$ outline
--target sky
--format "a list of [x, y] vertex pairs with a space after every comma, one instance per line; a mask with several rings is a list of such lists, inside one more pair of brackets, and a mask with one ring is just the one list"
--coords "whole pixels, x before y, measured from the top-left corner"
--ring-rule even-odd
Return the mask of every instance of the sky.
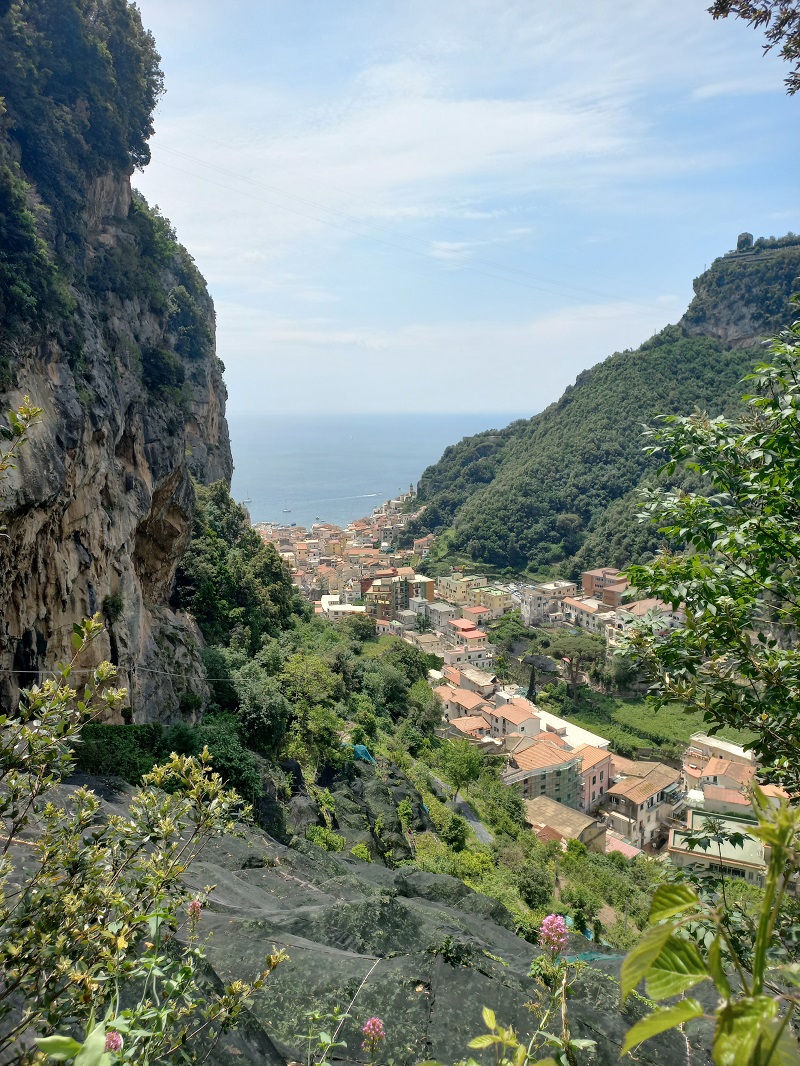
[[800, 230], [798, 187], [800, 99], [785, 96], [785, 66], [775, 55], [762, 56], [763, 36], [739, 21], [710, 19], [703, 0], [562, 0], [225, 0], [139, 0], [142, 17], [160, 47], [167, 90], [156, 111], [151, 163], [133, 183], [170, 218], [207, 281], [217, 309], [217, 351], [225, 364], [230, 412], [536, 412], [556, 399], [579, 372], [617, 350], [632, 348], [681, 315], [692, 297], [692, 281], [745, 230], [762, 237]]

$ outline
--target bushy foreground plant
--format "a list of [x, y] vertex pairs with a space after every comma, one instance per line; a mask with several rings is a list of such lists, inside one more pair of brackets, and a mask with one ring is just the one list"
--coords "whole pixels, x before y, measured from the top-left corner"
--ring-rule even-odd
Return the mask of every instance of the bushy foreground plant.
[[681, 995], [706, 981], [712, 982], [720, 999], [712, 1014], [696, 998], [684, 998], [670, 1006], [658, 1008], [630, 1029], [623, 1048], [629, 1051], [651, 1037], [703, 1016], [715, 1022], [713, 1055], [716, 1066], [784, 1066], [800, 1062], [800, 1048], [791, 1026], [800, 1002], [800, 965], [789, 956], [784, 939], [778, 935], [785, 897], [800, 868], [800, 807], [773, 806], [757, 788], [752, 802], [759, 824], [748, 831], [762, 842], [769, 858], [764, 893], [754, 926], [741, 919], [722, 892], [710, 899], [685, 880], [658, 886], [650, 910], [651, 925], [637, 946], [626, 956], [621, 973], [622, 1001], [635, 992], [638, 983], [644, 979], [648, 996], [657, 1002]]
[[74, 627], [75, 656], [55, 678], [24, 692], [18, 712], [0, 718], [0, 819], [0, 1052], [19, 1064], [34, 1060], [36, 1048], [62, 1061], [78, 1056], [82, 1066], [115, 1062], [156, 1063], [190, 1051], [202, 1033], [203, 1049], [237, 1019], [283, 955], [270, 955], [262, 972], [251, 982], [236, 981], [214, 988], [203, 976], [203, 947], [197, 934], [204, 898], [189, 891], [182, 879], [210, 837], [235, 831], [234, 815], [242, 814], [241, 798], [212, 771], [207, 750], [196, 759], [175, 755], [145, 777], [124, 814], [103, 815], [99, 798], [90, 789], [61, 790], [58, 783], [73, 770], [73, 747], [88, 716], [119, 707], [127, 694], [112, 687], [114, 667], [101, 663], [80, 694], [69, 685], [76, 659], [103, 629], [97, 618]]
[[668, 631], [645, 623], [633, 630], [628, 647], [654, 680], [653, 692], [657, 708], [673, 701], [703, 714], [713, 732], [723, 727], [755, 731], [753, 746], [762, 764], [773, 770], [773, 777], [794, 791], [800, 788], [800, 731], [798, 727], [798, 697], [800, 693], [800, 654], [796, 637], [800, 624], [800, 321], [770, 344], [770, 361], [759, 365], [749, 379], [753, 388], [746, 415], [737, 422], [697, 413], [686, 418], [671, 417], [652, 437], [651, 453], [662, 458], [669, 473], [681, 466], [704, 473], [713, 486], [708, 492], [658, 491], [648, 495], [644, 517], [658, 522], [662, 532], [684, 551], [660, 554], [651, 564], [628, 568], [633, 586], [686, 612], [686, 623]]

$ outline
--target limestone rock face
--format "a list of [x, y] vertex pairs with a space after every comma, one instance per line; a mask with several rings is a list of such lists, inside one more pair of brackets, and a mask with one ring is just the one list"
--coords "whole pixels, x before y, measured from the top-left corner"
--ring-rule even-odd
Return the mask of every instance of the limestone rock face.
[[[171, 610], [169, 603], [175, 573], [189, 536], [194, 497], [190, 474], [202, 481], [231, 480], [232, 464], [225, 413], [226, 392], [213, 343], [214, 309], [201, 280], [194, 292], [205, 344], [187, 354], [178, 341], [179, 330], [169, 303], [189, 268], [199, 278], [185, 252], [141, 263], [128, 176], [110, 173], [92, 182], [85, 205], [85, 237], [80, 264], [65, 272], [75, 313], [53, 328], [10, 340], [13, 386], [0, 397], [4, 411], [28, 396], [44, 413], [9, 480], [0, 489], [0, 520], [8, 529], [0, 545], [0, 702], [15, 700], [18, 689], [69, 657], [72, 623], [97, 612], [105, 614], [106, 630], [82, 668], [107, 658], [119, 666], [121, 684], [128, 687], [134, 721], [192, 719], [206, 696], [198, 664], [201, 637], [192, 620]], [[142, 364], [147, 357], [168, 361], [171, 389], [148, 380]], [[119, 284], [121, 265], [136, 280], [146, 268], [146, 283]]]
[[741, 234], [737, 250], [717, 259], [693, 284], [695, 295], [680, 324], [688, 336], [703, 335], [714, 337], [730, 348], [756, 348], [765, 337], [783, 329], [796, 316], [788, 298], [796, 289], [796, 281], [800, 265], [800, 238], [794, 236], [753, 242], [750, 234]]

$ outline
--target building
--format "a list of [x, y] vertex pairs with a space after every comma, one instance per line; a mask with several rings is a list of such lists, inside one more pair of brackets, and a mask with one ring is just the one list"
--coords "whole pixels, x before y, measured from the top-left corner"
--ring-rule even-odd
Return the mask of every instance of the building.
[[612, 607], [593, 597], [579, 599], [574, 597], [565, 597], [562, 601], [562, 612], [564, 621], [569, 624], [595, 634], [605, 636], [606, 625], [609, 618], [614, 612]]
[[710, 871], [741, 879], [760, 887], [764, 886], [769, 856], [769, 851], [761, 841], [748, 832], [754, 827], [754, 821], [730, 815], [715, 815], [725, 832], [745, 834], [743, 846], [734, 845], [727, 840], [714, 844], [706, 850], [696, 847], [690, 850], [686, 838], [691, 834], [701, 834], [708, 813], [692, 808], [688, 813], [687, 828], [683, 830], [676, 828], [671, 829], [669, 837], [669, 856], [672, 862], [681, 867], [700, 867]]
[[536, 706], [535, 711], [543, 731], [551, 732], [563, 739], [570, 749], [575, 749], [583, 745], [590, 745], [605, 750], [610, 746], [608, 740], [568, 720]]
[[428, 555], [432, 546], [435, 541], [435, 535], [431, 533], [420, 538], [414, 539], [412, 549], [414, 554], [423, 559]]
[[713, 737], [700, 733], [695, 733], [690, 736], [690, 745], [686, 752], [687, 756], [693, 755], [700, 759], [707, 760], [715, 756], [733, 761], [747, 764], [755, 767], [757, 763], [755, 752], [746, 750], [741, 746], [719, 737]]
[[590, 744], [583, 744], [574, 748], [574, 754], [581, 757], [582, 762], [581, 769], [582, 786], [581, 799], [581, 809], [586, 811], [594, 810], [600, 803], [604, 794], [612, 782], [612, 757], [607, 748], [603, 749]]
[[579, 809], [581, 794], [580, 759], [574, 754], [542, 737], [538, 737], [521, 750], [517, 750], [507, 756], [507, 764], [502, 774], [503, 781], [508, 785], [520, 785], [524, 799], [528, 800], [545, 797], [571, 808]]
[[602, 591], [607, 587], [620, 583], [620, 570], [613, 568], [607, 567], [587, 571], [582, 573], [581, 582], [584, 595], [591, 597], [602, 597]]
[[576, 839], [583, 843], [590, 852], [605, 853], [606, 847], [606, 827], [595, 820], [547, 796], [541, 796], [525, 801], [525, 815], [527, 823], [538, 833], [543, 829], [548, 828], [556, 833], [564, 840]]
[[554, 581], [522, 589], [521, 615], [524, 623], [529, 626], [554, 622], [560, 620], [562, 613], [562, 602], [567, 597], [575, 597], [577, 593], [577, 586], [574, 582], [564, 581]]
[[485, 709], [490, 709], [490, 705], [478, 694], [467, 689], [455, 688], [448, 685], [441, 685], [434, 688], [434, 692], [440, 697], [443, 707], [443, 717], [448, 721], [466, 716], [483, 713]]
[[509, 592], [492, 586], [480, 586], [471, 588], [467, 593], [467, 600], [469, 605], [475, 607], [483, 607], [489, 612], [488, 617], [495, 619], [515, 608], [515, 601]]
[[713, 785], [706, 785], [702, 792], [693, 791], [688, 794], [688, 799], [691, 806], [703, 810], [707, 814], [733, 814], [746, 817], [751, 815], [752, 809], [750, 800], [746, 794], [739, 790]]
[[532, 706], [527, 700], [519, 700], [506, 704], [496, 705], [488, 704], [481, 712], [490, 724], [492, 728], [492, 737], [503, 737], [513, 734], [525, 737], [532, 737], [540, 733], [540, 723], [538, 717], [530, 711]]
[[657, 762], [638, 762], [614, 756], [613, 763], [616, 779], [606, 792], [602, 807], [609, 826], [629, 842], [643, 849], [647, 845], [658, 847], [667, 837], [678, 807], [684, 803], [680, 787], [680, 771]]
[[321, 614], [330, 621], [339, 621], [343, 619], [357, 615], [365, 614], [367, 609], [363, 606], [357, 606], [347, 603], [341, 602], [340, 597], [337, 593], [336, 595], [323, 595], [320, 600]]
[[462, 618], [470, 621], [478, 628], [488, 620], [490, 620], [492, 616], [489, 608], [484, 606], [465, 606], [460, 609]]
[[455, 718], [447, 724], [446, 735], [451, 737], [478, 740], [491, 735], [491, 729], [488, 722], [480, 715], [469, 715], [459, 718]]
[[446, 668], [456, 671], [457, 683], [462, 687], [478, 693], [485, 699], [491, 698], [497, 690], [498, 684], [498, 679], [496, 675], [470, 666], [466, 666], [459, 669], [451, 667]]
[[494, 645], [487, 645], [481, 648], [471, 649], [462, 647], [445, 649], [441, 654], [445, 664], [458, 666], [465, 665], [471, 665], [483, 670], [490, 671], [492, 667], [495, 649]]
[[451, 603], [461, 605], [469, 605], [469, 593], [471, 589], [486, 586], [486, 577], [475, 575], [467, 577], [458, 574], [440, 578], [437, 583], [436, 590], [439, 597]]
[[708, 785], [718, 786], [725, 789], [743, 790], [752, 783], [755, 773], [755, 766], [720, 758], [715, 756], [709, 760], [700, 772], [699, 781], [700, 787], [704, 789]]
[[447, 629], [448, 622], [457, 616], [458, 610], [455, 606], [441, 601], [434, 601], [429, 606], [427, 610], [427, 616], [430, 620], [433, 628], [438, 631], [443, 632]]

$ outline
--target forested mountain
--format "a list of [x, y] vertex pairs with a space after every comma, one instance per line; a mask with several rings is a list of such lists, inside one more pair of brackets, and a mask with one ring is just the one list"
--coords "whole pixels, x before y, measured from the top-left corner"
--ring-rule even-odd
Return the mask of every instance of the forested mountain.
[[661, 415], [689, 413], [697, 406], [712, 415], [735, 409], [741, 402], [741, 380], [758, 359], [760, 338], [786, 324], [791, 318], [790, 298], [800, 271], [800, 236], [753, 240], [745, 233], [735, 250], [720, 258], [694, 283], [695, 296], [684, 317], [634, 350], [624, 351], [581, 373], [558, 401], [529, 420], [519, 420], [502, 430], [480, 433], [448, 448], [438, 463], [426, 469], [419, 483], [419, 502], [426, 504], [423, 514], [408, 529], [409, 538], [431, 531], [441, 535], [429, 560], [434, 571], [457, 561], [534, 572], [553, 567], [572, 573], [591, 563], [621, 565], [655, 549], [659, 542], [655, 531], [635, 523], [639, 488], [655, 476], [656, 462], [645, 454], [642, 429]]

